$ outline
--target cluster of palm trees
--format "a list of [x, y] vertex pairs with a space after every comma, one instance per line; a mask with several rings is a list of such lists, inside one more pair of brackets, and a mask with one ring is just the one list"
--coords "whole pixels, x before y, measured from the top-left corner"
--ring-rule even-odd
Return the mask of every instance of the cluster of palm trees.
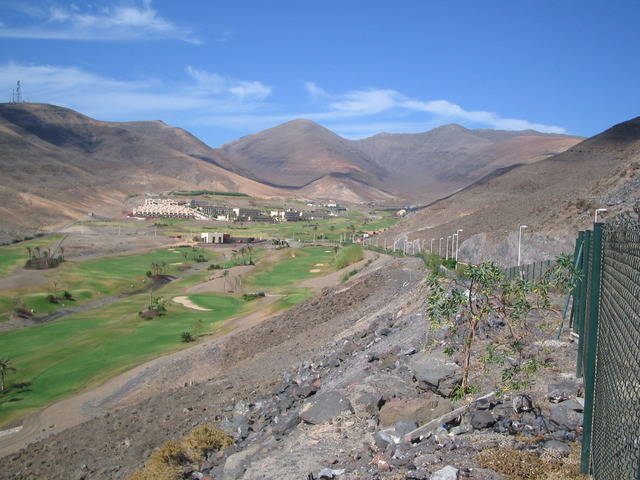
[[[235, 260], [239, 258], [242, 260], [242, 264], [246, 265], [247, 264], [253, 264], [252, 254], [254, 250], [254, 246], [248, 245], [240, 248], [240, 249], [232, 251], [232, 258]], [[248, 255], [248, 263], [246, 258]]]
[[165, 261], [159, 263], [153, 262], [151, 264], [151, 269], [147, 272], [147, 276], [150, 277], [157, 277], [162, 275], [166, 272], [167, 264]]
[[64, 261], [64, 247], [59, 247], [56, 255], [56, 251], [52, 252], [50, 248], [42, 249], [36, 246], [37, 247], [26, 247], [28, 255], [28, 258], [25, 264], [26, 269], [27, 268], [46, 269], [55, 267]]

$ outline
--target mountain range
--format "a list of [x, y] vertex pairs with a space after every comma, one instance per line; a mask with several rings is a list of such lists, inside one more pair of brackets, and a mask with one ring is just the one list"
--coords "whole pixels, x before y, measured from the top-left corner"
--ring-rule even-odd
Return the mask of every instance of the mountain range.
[[295, 120], [214, 148], [208, 146], [184, 130], [169, 126], [160, 121], [126, 122], [107, 122], [96, 120], [69, 109], [48, 104], [0, 104], [0, 213], [5, 227], [34, 228], [84, 217], [89, 211], [106, 216], [121, 215], [123, 202], [129, 196], [149, 192], [204, 188], [214, 190], [236, 191], [266, 198], [291, 197], [359, 202], [428, 202], [467, 187], [487, 175], [520, 165], [538, 162], [574, 146], [583, 139], [573, 136], [544, 134], [533, 131], [470, 130], [458, 125], [448, 125], [418, 134], [381, 134], [361, 140], [348, 140], [309, 120]]

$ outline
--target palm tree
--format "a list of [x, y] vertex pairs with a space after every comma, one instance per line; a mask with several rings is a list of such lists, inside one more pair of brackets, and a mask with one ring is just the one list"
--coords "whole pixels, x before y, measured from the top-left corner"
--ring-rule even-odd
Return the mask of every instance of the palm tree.
[[0, 359], [0, 392], [4, 391], [5, 387], [5, 380], [9, 372], [14, 372], [17, 370], [12, 365], [10, 359]]
[[224, 270], [222, 273], [224, 285], [223, 289], [226, 293], [227, 289], [227, 285], [226, 287], [227, 282], [227, 278], [229, 274], [229, 272], [228, 270]]

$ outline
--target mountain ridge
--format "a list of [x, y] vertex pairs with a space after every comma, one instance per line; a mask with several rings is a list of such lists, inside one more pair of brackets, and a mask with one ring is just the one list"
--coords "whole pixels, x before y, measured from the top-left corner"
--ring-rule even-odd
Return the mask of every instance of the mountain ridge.
[[[186, 130], [168, 125], [160, 120], [124, 122], [108, 122], [97, 120], [67, 108], [48, 104], [0, 104], [0, 212], [10, 225], [32, 228], [85, 216], [87, 212], [113, 217], [121, 214], [124, 199], [138, 193], [201, 188], [236, 191], [266, 198], [296, 197], [306, 199], [328, 199], [358, 203], [370, 201], [382, 202], [431, 201], [467, 186], [488, 173], [511, 164], [537, 161], [578, 141], [576, 137], [501, 131], [480, 130], [480, 134], [456, 124], [442, 126], [426, 132], [414, 134], [381, 134], [361, 140], [349, 140], [308, 119], [297, 119], [229, 142], [218, 148], [212, 148]], [[506, 140], [485, 139], [481, 136], [491, 136]]]

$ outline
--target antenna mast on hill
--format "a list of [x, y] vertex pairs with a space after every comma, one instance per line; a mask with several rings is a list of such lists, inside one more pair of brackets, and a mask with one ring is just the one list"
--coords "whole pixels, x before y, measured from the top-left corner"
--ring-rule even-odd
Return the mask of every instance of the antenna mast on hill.
[[22, 81], [18, 80], [15, 89], [12, 89], [10, 103], [21, 103], [23, 102], [21, 89], [21, 82]]

